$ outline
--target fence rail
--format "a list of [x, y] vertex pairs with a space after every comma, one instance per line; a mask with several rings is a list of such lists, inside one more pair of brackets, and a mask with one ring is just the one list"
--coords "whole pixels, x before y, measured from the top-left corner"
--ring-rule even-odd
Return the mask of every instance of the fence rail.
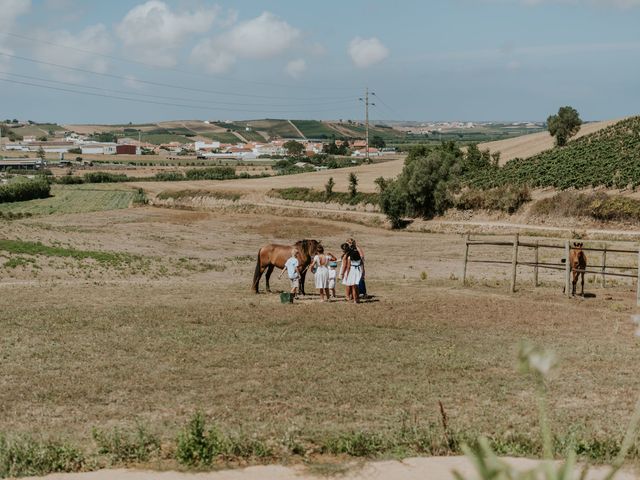
[[[601, 252], [601, 264], [596, 266], [600, 270], [588, 269], [573, 269], [570, 260], [570, 253], [573, 248], [571, 240], [566, 240], [563, 245], [535, 242], [520, 242], [519, 234], [515, 234], [512, 241], [504, 241], [471, 239], [470, 235], [466, 235], [462, 281], [464, 286], [466, 284], [468, 264], [511, 265], [511, 272], [510, 291], [515, 293], [516, 287], [518, 266], [533, 267], [534, 281], [535, 288], [539, 286], [538, 276], [540, 269], [556, 270], [565, 272], [564, 282], [566, 295], [571, 297], [571, 273], [595, 274], [600, 276], [602, 287], [606, 288], [606, 277], [636, 278], [636, 295], [637, 305], [640, 306], [640, 249], [633, 250], [629, 249], [611, 248], [606, 245], [602, 248], [594, 247], [582, 247], [583, 251]], [[471, 246], [489, 246], [512, 247], [511, 260], [481, 259], [469, 259]], [[620, 265], [606, 265], [607, 253], [632, 254], [637, 256], [637, 262], [633, 265], [628, 266]], [[559, 249], [564, 250], [564, 263], [539, 262], [539, 253], [541, 249]], [[520, 247], [534, 249], [534, 261], [520, 261], [518, 257]], [[635, 271], [635, 273], [627, 273], [607, 271], [608, 270], [626, 270]]]

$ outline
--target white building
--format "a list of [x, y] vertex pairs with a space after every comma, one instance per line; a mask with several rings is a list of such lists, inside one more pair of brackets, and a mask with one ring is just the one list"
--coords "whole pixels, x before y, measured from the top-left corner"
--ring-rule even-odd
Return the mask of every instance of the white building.
[[84, 143], [81, 147], [82, 154], [93, 154], [116, 155], [116, 143]]
[[196, 152], [200, 150], [207, 149], [219, 149], [221, 144], [219, 141], [212, 141], [211, 143], [207, 143], [203, 141], [196, 141], [194, 144], [194, 148]]

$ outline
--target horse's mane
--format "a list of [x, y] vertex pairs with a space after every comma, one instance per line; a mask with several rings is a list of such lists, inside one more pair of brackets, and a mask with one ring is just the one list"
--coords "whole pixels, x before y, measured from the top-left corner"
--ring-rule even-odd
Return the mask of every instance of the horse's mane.
[[304, 252], [307, 256], [311, 256], [312, 252], [310, 251], [313, 244], [317, 245], [319, 242], [315, 240], [305, 239], [303, 239], [296, 242], [295, 246], [297, 247]]

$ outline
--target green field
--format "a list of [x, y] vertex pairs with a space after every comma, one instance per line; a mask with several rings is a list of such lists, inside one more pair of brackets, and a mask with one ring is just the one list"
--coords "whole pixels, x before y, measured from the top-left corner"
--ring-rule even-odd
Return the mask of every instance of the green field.
[[237, 132], [249, 141], [262, 142], [266, 141], [264, 137], [256, 131], [252, 129], [248, 131], [246, 130], [246, 126], [235, 123], [219, 122], [215, 124], [219, 127], [236, 132]]
[[193, 142], [193, 139], [180, 135], [168, 133], [149, 134], [143, 133], [141, 137], [142, 141], [158, 145], [172, 142], [189, 143]]
[[[34, 136], [39, 137], [44, 135], [48, 135], [49, 130], [56, 131], [60, 131], [64, 129], [56, 124], [48, 124], [35, 124], [11, 129], [16, 135], [23, 136]], [[10, 124], [6, 125], [10, 127]]]
[[244, 127], [247, 126], [258, 131], [265, 131], [270, 137], [293, 138], [300, 138], [300, 136], [287, 120], [277, 119], [265, 119], [261, 120], [254, 120], [250, 121], [236, 122]]
[[322, 122], [314, 120], [292, 120], [292, 122], [307, 138], [316, 139], [338, 137], [340, 137], [339, 133]]
[[0, 204], [0, 212], [5, 213], [40, 215], [76, 213], [111, 210], [128, 208], [136, 194], [135, 190], [123, 186], [111, 185], [92, 185], [52, 185], [52, 197], [44, 199], [39, 199], [22, 202], [6, 203]]
[[234, 144], [242, 142], [239, 138], [232, 133], [228, 132], [207, 132], [205, 133], [200, 133], [199, 135], [210, 139], [214, 141], [218, 141], [222, 143], [229, 143]]

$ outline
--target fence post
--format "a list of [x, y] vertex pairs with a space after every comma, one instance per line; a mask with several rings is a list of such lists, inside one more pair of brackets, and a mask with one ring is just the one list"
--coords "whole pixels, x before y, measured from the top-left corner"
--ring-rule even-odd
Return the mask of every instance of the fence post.
[[638, 256], [637, 285], [637, 306], [640, 306], [640, 248], [639, 250]]
[[602, 268], [601, 266], [602, 275], [601, 273], [602, 288], [606, 288], [606, 264], [607, 248], [607, 244], [605, 244], [604, 249], [602, 253]]
[[512, 270], [510, 290], [512, 294], [516, 291], [516, 287], [517, 265], [518, 252], [519, 240], [519, 235], [517, 232], [514, 237], [513, 251], [512, 260]]
[[570, 250], [570, 242], [568, 239], [565, 243], [565, 293], [567, 297], [572, 297], [571, 286], [571, 273]]
[[462, 286], [466, 285], [467, 264], [468, 262], [469, 245], [470, 235], [466, 233], [465, 238], [465, 243], [464, 262], [463, 267], [462, 282]]
[[538, 277], [539, 271], [538, 262], [539, 264], [539, 242], [540, 241], [536, 240], [535, 245], [535, 253], [534, 260], [535, 264], [534, 269], [534, 287], [538, 287], [539, 285]]

